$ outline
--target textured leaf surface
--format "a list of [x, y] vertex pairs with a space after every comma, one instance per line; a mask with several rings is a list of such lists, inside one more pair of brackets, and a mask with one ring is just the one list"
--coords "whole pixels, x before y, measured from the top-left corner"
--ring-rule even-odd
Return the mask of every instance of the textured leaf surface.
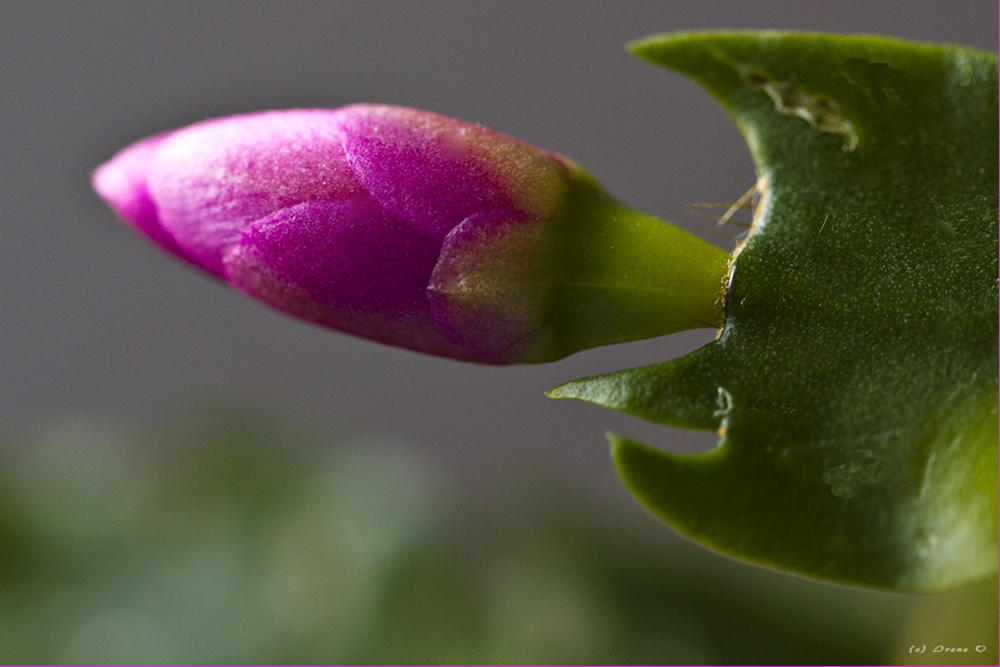
[[745, 135], [759, 172], [761, 193], [752, 233], [737, 255], [727, 292], [725, 323], [717, 340], [685, 357], [658, 365], [568, 383], [551, 392], [553, 397], [585, 400], [672, 426], [720, 432], [720, 446], [706, 454], [682, 457], [612, 435], [612, 454], [624, 482], [648, 508], [686, 534], [729, 555], [830, 580], [913, 591], [943, 589], [997, 571], [998, 365], [998, 104], [996, 55], [970, 49], [905, 43], [879, 38], [776, 33], [684, 33], [654, 37], [633, 45], [636, 55], [694, 78], [719, 100]]

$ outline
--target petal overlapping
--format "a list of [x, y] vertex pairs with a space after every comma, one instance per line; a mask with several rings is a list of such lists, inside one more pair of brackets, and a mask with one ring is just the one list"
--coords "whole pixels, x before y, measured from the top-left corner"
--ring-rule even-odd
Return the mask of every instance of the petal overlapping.
[[[123, 219], [163, 249], [195, 265], [250, 296], [295, 317], [374, 340], [448, 357], [503, 364], [506, 352], [524, 335], [545, 326], [546, 280], [517, 286], [518, 277], [546, 272], [542, 247], [515, 256], [501, 251], [515, 239], [534, 239], [533, 229], [555, 214], [567, 190], [571, 163], [505, 135], [425, 111], [377, 105], [356, 105], [335, 110], [309, 109], [264, 112], [209, 120], [137, 142], [94, 172], [93, 186]], [[455, 274], [458, 269], [481, 274], [475, 285]], [[454, 295], [441, 287], [450, 280], [465, 281]], [[496, 299], [504, 293], [517, 299], [508, 305]], [[439, 264], [438, 275], [451, 277], [433, 284], [432, 275]], [[477, 260], [473, 244], [489, 251]]]

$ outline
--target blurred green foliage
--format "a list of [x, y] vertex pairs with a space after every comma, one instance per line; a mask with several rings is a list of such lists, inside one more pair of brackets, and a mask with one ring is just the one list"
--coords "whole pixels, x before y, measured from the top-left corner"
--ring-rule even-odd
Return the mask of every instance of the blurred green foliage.
[[[545, 497], [526, 497], [513, 479], [509, 506], [463, 491], [418, 448], [382, 438], [343, 438], [284, 424], [255, 412], [213, 408], [166, 428], [145, 428], [92, 419], [68, 420], [8, 436], [0, 450], [0, 663], [406, 663], [875, 664], [921, 658], [924, 664], [987, 664], [996, 661], [996, 585], [926, 599], [822, 584], [742, 564], [666, 537], [651, 518], [644, 523], [598, 514], [549, 482]], [[933, 654], [938, 643], [969, 647], [971, 654]], [[924, 656], [907, 652], [916, 643], [931, 646]], [[974, 645], [989, 643], [987, 654], [975, 654]]]

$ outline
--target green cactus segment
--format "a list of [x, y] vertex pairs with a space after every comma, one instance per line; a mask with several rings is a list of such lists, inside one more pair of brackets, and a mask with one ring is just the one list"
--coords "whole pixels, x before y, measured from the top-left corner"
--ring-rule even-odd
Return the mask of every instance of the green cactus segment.
[[648, 508], [682, 532], [725, 553], [751, 561], [834, 581], [911, 591], [934, 591], [997, 572], [998, 362], [998, 123], [997, 55], [964, 48], [910, 44], [879, 38], [770, 33], [690, 33], [654, 37], [632, 45], [637, 56], [693, 77], [719, 100], [746, 136], [758, 170], [762, 192], [753, 231], [737, 255], [727, 291], [725, 323], [716, 341], [686, 357], [662, 364], [569, 383], [551, 392], [553, 397], [580, 399], [674, 426], [720, 431], [718, 449], [696, 457], [672, 455], [612, 436], [612, 454], [625, 483]]

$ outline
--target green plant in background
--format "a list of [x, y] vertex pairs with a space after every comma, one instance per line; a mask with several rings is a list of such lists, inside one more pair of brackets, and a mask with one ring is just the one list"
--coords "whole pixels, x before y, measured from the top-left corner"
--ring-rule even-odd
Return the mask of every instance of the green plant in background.
[[274, 308], [319, 324], [432, 354], [484, 363], [545, 362], [593, 346], [661, 335], [696, 326], [720, 326], [717, 340], [680, 360], [562, 384], [550, 396], [587, 401], [674, 426], [720, 432], [719, 447], [700, 456], [674, 456], [613, 435], [612, 453], [624, 482], [646, 506], [684, 533], [729, 555], [827, 580], [907, 591], [936, 591], [986, 577], [997, 571], [998, 268], [997, 55], [963, 48], [911, 44], [879, 38], [776, 33], [689, 33], [650, 38], [633, 46], [638, 56], [693, 77], [719, 99], [746, 136], [759, 173], [753, 228], [733, 256], [616, 203], [573, 162], [473, 125], [414, 110], [375, 106], [265, 113], [208, 121], [133, 144], [95, 172], [94, 186], [123, 219], [166, 251]]
[[[934, 605], [932, 629], [914, 597], [823, 584], [733, 562], [606, 513], [560, 489], [512, 479], [517, 507], [470, 496], [418, 448], [391, 439], [346, 437], [337, 431], [293, 425], [260, 411], [212, 405], [160, 428], [89, 418], [49, 423], [0, 442], [0, 664], [881, 664], [907, 658], [912, 644], [946, 641], [975, 648], [997, 627], [990, 586], [925, 599]], [[964, 657], [996, 662], [996, 648]]]

